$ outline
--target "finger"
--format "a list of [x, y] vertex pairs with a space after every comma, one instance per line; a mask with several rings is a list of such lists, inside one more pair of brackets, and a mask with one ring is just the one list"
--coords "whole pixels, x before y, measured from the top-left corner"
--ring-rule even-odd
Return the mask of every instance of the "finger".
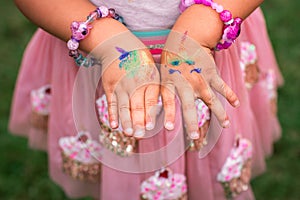
[[136, 90], [131, 97], [130, 102], [131, 110], [131, 114], [132, 122], [134, 129], [134, 136], [138, 138], [140, 138], [144, 136], [145, 132], [144, 128], [145, 126], [145, 104], [144, 100], [145, 94], [145, 87], [143, 87]]
[[118, 91], [118, 97], [117, 95], [118, 103], [118, 110], [119, 116], [124, 133], [129, 136], [132, 136], [133, 134], [132, 124], [130, 112], [129, 97], [127, 93], [120, 91]]
[[207, 145], [207, 138], [206, 138], [210, 122], [210, 120], [208, 120], [208, 122], [207, 120], [199, 130], [200, 134], [200, 139], [201, 139], [204, 146]]
[[161, 93], [162, 99], [165, 115], [164, 125], [167, 130], [172, 130], [174, 129], [175, 117], [175, 111], [176, 113], [175, 106], [175, 88], [173, 84], [165, 84], [161, 86]]
[[198, 121], [195, 103], [194, 94], [192, 88], [188, 87], [181, 87], [183, 88], [178, 88], [178, 93], [181, 101], [183, 114], [185, 123], [189, 137], [192, 139], [199, 139], [200, 135], [199, 134]]
[[237, 178], [235, 178], [233, 179], [229, 182], [230, 188], [230, 190], [234, 193], [238, 192], [236, 191], [237, 187]]
[[152, 130], [154, 127], [156, 123], [157, 108], [159, 91], [159, 85], [151, 85], [146, 88], [145, 97], [145, 105], [146, 123], [146, 129], [148, 130]]
[[212, 90], [208, 86], [208, 88], [202, 91], [201, 92], [200, 97], [204, 102], [210, 109], [215, 115], [222, 127], [226, 128], [229, 127], [230, 123], [229, 119], [223, 106], [220, 101]]
[[233, 91], [221, 78], [222, 77], [216, 76], [211, 82], [212, 87], [223, 96], [225, 97], [230, 104], [234, 107], [238, 107], [240, 104], [239, 100], [237, 96]]
[[107, 99], [108, 109], [109, 121], [111, 128], [117, 128], [118, 126], [118, 110], [117, 99], [115, 94], [111, 92], [107, 92], [106, 95]]
[[251, 176], [251, 162], [250, 160], [246, 161], [246, 164], [245, 162], [241, 173], [241, 180], [242, 180], [244, 184], [248, 184], [250, 182]]
[[236, 193], [239, 194], [242, 192], [242, 187], [243, 185], [242, 180], [241, 182], [238, 178], [237, 182]]
[[243, 169], [241, 173], [240, 180], [241, 178], [241, 180], [244, 184], [248, 184], [250, 180], [251, 177], [251, 173], [250, 169]]

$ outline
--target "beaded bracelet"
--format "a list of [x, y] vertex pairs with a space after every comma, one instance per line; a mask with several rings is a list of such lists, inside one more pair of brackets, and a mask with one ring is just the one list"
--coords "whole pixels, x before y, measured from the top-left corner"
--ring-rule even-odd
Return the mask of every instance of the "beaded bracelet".
[[238, 17], [237, 18], [233, 18], [231, 12], [228, 10], [224, 10], [223, 6], [216, 3], [211, 0], [182, 0], [181, 3], [180, 8], [182, 11], [188, 7], [194, 4], [204, 4], [202, 5], [208, 6], [215, 10], [220, 16], [220, 18], [224, 24], [223, 33], [221, 41], [219, 42], [218, 43], [214, 49], [218, 51], [220, 50], [229, 48], [235, 40], [239, 35], [241, 30], [241, 27], [242, 19]]
[[92, 27], [90, 24], [94, 21], [101, 18], [112, 18], [119, 21], [124, 24], [123, 19], [123, 18], [117, 14], [113, 8], [108, 8], [104, 6], [101, 6], [96, 8], [96, 10], [92, 12], [87, 16], [87, 20], [83, 22], [73, 21], [71, 24], [71, 30], [72, 34], [71, 39], [67, 42], [67, 46], [69, 50], [69, 56], [73, 58], [74, 58], [75, 62], [78, 66], [90, 67], [96, 64], [98, 64], [98, 61], [94, 58], [88, 58], [83, 56], [78, 50], [79, 46], [79, 42], [87, 37]]

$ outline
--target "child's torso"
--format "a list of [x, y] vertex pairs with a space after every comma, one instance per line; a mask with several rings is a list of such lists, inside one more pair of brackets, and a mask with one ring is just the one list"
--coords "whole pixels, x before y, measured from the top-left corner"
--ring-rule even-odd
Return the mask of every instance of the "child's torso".
[[116, 9], [116, 12], [123, 17], [127, 26], [130, 30], [134, 30], [138, 31], [143, 30], [154, 30], [167, 29], [172, 27], [180, 13], [178, 6], [179, 6], [180, 0], [152, 0], [154, 1], [146, 0], [107, 0], [109, 1], [101, 0], [89, 0], [97, 6], [106, 5], [104, 6], [110, 7]]

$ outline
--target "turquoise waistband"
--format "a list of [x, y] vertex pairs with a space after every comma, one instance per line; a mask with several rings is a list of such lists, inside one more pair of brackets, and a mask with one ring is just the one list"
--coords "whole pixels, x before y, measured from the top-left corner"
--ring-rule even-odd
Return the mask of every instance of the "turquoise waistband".
[[170, 33], [170, 29], [163, 29], [165, 30], [149, 31], [132, 31], [132, 33], [136, 36], [140, 38], [147, 37], [165, 36], [166, 36]]

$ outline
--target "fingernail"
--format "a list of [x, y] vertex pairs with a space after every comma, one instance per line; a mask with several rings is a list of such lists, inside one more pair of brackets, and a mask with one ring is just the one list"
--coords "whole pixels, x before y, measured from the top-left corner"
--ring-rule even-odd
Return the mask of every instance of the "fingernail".
[[135, 131], [134, 136], [136, 137], [140, 137], [144, 136], [145, 132], [143, 131], [145, 130], [139, 129]]
[[165, 124], [165, 128], [168, 130], [173, 130], [174, 128], [174, 124], [171, 122], [166, 122]]
[[132, 135], [133, 133], [133, 129], [132, 128], [128, 128], [123, 131], [128, 135]]
[[152, 122], [148, 122], [146, 125], [146, 130], [152, 130], [154, 128], [154, 124]]
[[116, 128], [117, 126], [117, 122], [115, 121], [111, 121], [111, 128]]
[[193, 132], [190, 134], [190, 138], [194, 140], [197, 139], [199, 139], [199, 133], [197, 132]]
[[235, 107], [236, 107], [240, 106], [240, 102], [241, 101], [237, 100], [233, 103]]
[[222, 125], [224, 128], [228, 128], [230, 124], [230, 121], [229, 120], [225, 120]]

